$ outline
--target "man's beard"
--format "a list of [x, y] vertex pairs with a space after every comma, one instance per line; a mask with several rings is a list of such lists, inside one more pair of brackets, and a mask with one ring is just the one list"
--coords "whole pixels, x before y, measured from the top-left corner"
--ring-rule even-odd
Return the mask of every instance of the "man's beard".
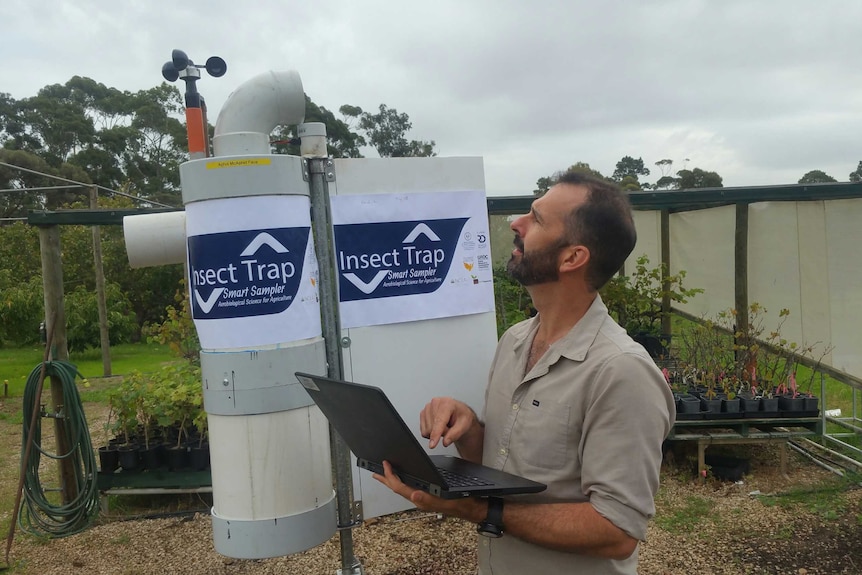
[[514, 280], [524, 286], [529, 286], [557, 281], [559, 277], [559, 265], [558, 258], [560, 251], [567, 243], [562, 241], [536, 251], [525, 253], [523, 242], [520, 237], [516, 237], [514, 241], [515, 246], [521, 251], [521, 256], [519, 261], [514, 254], [507, 264], [507, 272]]

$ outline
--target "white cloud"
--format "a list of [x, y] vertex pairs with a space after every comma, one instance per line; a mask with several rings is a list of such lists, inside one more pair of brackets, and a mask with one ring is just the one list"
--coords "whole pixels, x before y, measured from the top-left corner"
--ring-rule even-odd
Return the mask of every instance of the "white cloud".
[[530, 193], [537, 179], [580, 160], [609, 175], [621, 156], [643, 157], [647, 167], [664, 158], [720, 173], [728, 186], [792, 183], [810, 169], [821, 169], [841, 180], [854, 169], [862, 153], [855, 141], [862, 118], [862, 78], [854, 72], [862, 41], [856, 25], [862, 15], [862, 3], [795, 0], [768, 3], [743, 0], [570, 1], [558, 0], [534, 3], [511, 0], [413, 2], [326, 0], [310, 3], [280, 0], [239, 3], [226, 0], [134, 3], [91, 0], [3, 0], [0, 17], [6, 26], [0, 41], [0, 90], [20, 99], [35, 94], [41, 87], [81, 75], [124, 90], [144, 89], [161, 83], [160, 69], [174, 47], [183, 49], [200, 64], [211, 54], [225, 58], [229, 74], [219, 79], [204, 77], [199, 85], [214, 118], [230, 92], [246, 79], [270, 69], [297, 69], [312, 100], [334, 111], [347, 102], [373, 111], [381, 102], [409, 114], [414, 127], [411, 138], [436, 140], [440, 155], [484, 155], [489, 194]]

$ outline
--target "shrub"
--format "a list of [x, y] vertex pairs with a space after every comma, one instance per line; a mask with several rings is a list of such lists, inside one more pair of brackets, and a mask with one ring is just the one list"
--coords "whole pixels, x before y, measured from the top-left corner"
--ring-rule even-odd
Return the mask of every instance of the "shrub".
[[15, 283], [6, 270], [0, 273], [0, 342], [5, 342], [17, 346], [31, 345], [39, 342], [40, 338], [39, 327], [44, 318], [44, 302], [41, 276], [32, 277], [29, 281]]
[[[65, 295], [65, 306], [67, 329], [67, 337], [69, 352], [82, 351], [90, 347], [97, 347], [101, 346], [97, 296], [95, 292], [89, 290], [79, 285], [75, 290]], [[111, 283], [106, 285], [106, 302], [110, 344], [114, 345], [130, 341], [137, 330], [136, 321], [129, 302], [118, 285]]]

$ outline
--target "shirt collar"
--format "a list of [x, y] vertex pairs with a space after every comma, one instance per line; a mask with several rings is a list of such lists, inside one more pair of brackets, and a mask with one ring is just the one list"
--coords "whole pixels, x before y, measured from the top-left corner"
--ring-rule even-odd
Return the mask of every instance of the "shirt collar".
[[[607, 316], [608, 310], [598, 293], [585, 314], [570, 330], [563, 338], [552, 344], [551, 349], [558, 350], [558, 354], [574, 361], [583, 361], [590, 347], [595, 340], [598, 333]], [[539, 326], [540, 316], [538, 315], [527, 321], [524, 330], [517, 334], [514, 348], [516, 352], [520, 350], [522, 346], [527, 345], [532, 341], [533, 337]]]

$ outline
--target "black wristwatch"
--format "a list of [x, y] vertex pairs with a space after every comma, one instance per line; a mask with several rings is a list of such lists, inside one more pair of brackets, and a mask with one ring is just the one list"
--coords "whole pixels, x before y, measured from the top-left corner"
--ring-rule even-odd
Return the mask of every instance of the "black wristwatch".
[[504, 531], [503, 524], [503, 515], [504, 499], [497, 497], [488, 497], [488, 508], [486, 518], [477, 525], [477, 532], [482, 535], [491, 538], [497, 538], [502, 537]]

